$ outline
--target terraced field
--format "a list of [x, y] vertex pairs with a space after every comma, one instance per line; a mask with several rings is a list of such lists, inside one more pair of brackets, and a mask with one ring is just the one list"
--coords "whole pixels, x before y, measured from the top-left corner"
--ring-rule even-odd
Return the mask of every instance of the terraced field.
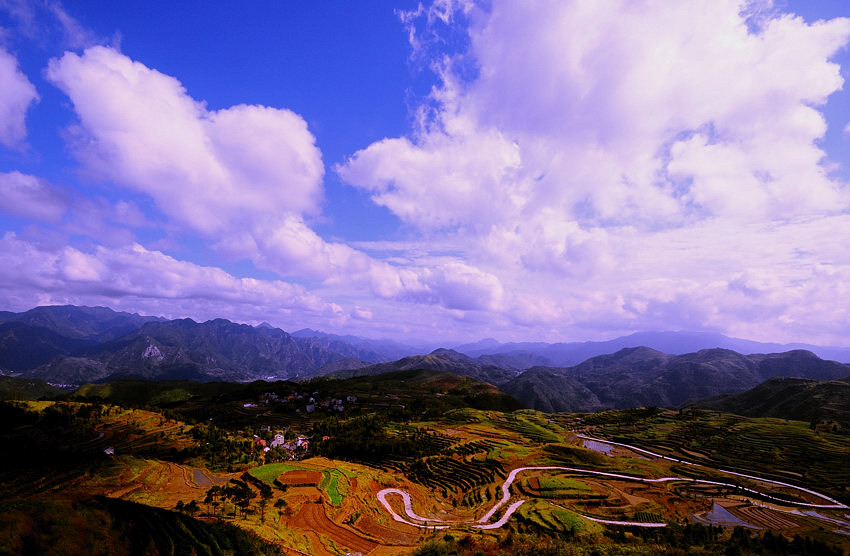
[[[850, 466], [846, 465], [848, 454], [848, 436], [813, 430], [806, 423], [776, 419], [753, 419], [707, 411], [693, 411], [680, 414], [672, 412], [658, 413], [650, 418], [625, 426], [617, 423], [605, 424], [594, 427], [597, 433], [617, 441], [643, 446], [652, 446], [653, 450], [684, 459], [735, 471], [759, 470], [759, 474], [775, 479], [795, 481], [806, 484], [834, 496], [847, 496], [850, 491]], [[699, 453], [703, 458], [693, 456]]]
[[[290, 521], [290, 525], [307, 531], [319, 532], [333, 540], [336, 549], [344, 553], [355, 552], [368, 553], [376, 547], [378, 543], [335, 523], [328, 518], [322, 504], [308, 503], [302, 506], [298, 514]], [[326, 551], [331, 554], [336, 553], [331, 551], [320, 542], [311, 546], [313, 554], [320, 554]]]
[[[13, 468], [0, 468], [1, 499], [89, 492], [167, 509], [191, 507], [193, 514], [209, 521], [226, 520], [296, 554], [405, 554], [435, 535], [434, 526], [454, 538], [471, 535], [470, 546], [520, 534], [576, 540], [577, 546], [605, 545], [626, 531], [635, 543], [645, 529], [678, 529], [682, 523], [712, 523], [715, 507], [757, 531], [775, 531], [789, 536], [809, 535], [850, 548], [849, 536], [835, 533], [845, 527], [847, 492], [836, 486], [848, 473], [841, 463], [850, 459], [850, 442], [844, 437], [809, 431], [804, 424], [704, 413], [691, 415], [660, 411], [635, 412], [621, 423], [613, 413], [587, 417], [550, 415], [525, 410], [507, 414], [492, 411], [454, 410], [440, 420], [396, 422], [366, 414], [350, 421], [381, 441], [376, 446], [391, 456], [376, 462], [366, 450], [347, 461], [321, 457], [264, 465], [251, 461], [235, 465], [232, 472], [211, 469], [207, 458], [218, 441], [225, 450], [251, 438], [252, 431], [216, 430], [206, 424], [191, 426], [155, 412], [103, 406], [99, 415], [86, 417], [85, 403], [27, 405], [28, 410], [42, 413], [44, 422], [23, 419], [3, 435], [6, 441], [37, 448], [35, 463], [56, 451], [70, 465], [46, 474], [44, 465], [28, 467], [30, 460], [22, 460]], [[41, 428], [49, 419], [64, 435], [61, 442], [39, 444]], [[342, 419], [338, 429], [314, 434], [315, 440], [349, 434]], [[751, 451], [730, 455], [720, 451], [748, 444]], [[822, 456], [836, 469], [831, 475], [827, 464], [803, 465]], [[753, 471], [754, 462], [764, 467], [765, 475]], [[805, 450], [791, 445], [809, 441]], [[612, 447], [599, 452], [597, 443]], [[394, 439], [401, 448], [393, 454]], [[595, 437], [580, 436], [595, 430]]]

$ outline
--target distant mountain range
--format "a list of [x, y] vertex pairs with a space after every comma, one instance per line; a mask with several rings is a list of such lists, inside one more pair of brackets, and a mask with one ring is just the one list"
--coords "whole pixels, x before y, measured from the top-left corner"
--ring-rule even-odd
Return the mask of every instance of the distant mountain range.
[[519, 357], [537, 357], [546, 361], [538, 364], [563, 367], [575, 365], [592, 357], [616, 352], [624, 348], [639, 347], [647, 347], [669, 354], [686, 354], [706, 349], [719, 348], [731, 350], [743, 354], [776, 353], [794, 350], [803, 350], [810, 351], [822, 358], [846, 363], [850, 363], [850, 348], [817, 346], [809, 344], [795, 343], [788, 344], [766, 343], [728, 337], [719, 333], [703, 332], [668, 332], [640, 332], [606, 341], [597, 341], [562, 343], [525, 342], [519, 343], [500, 343], [492, 339], [487, 339], [476, 343], [457, 345], [452, 349], [473, 357], [498, 354]]
[[820, 359], [810, 351], [798, 350], [776, 354], [758, 354], [744, 355], [726, 349], [711, 349], [683, 355], [670, 355], [645, 347], [622, 349], [615, 353], [593, 357], [576, 366], [563, 368], [541, 366], [522, 371], [510, 370], [489, 364], [490, 357], [473, 358], [452, 350], [437, 350], [428, 355], [405, 358], [395, 362], [378, 364], [332, 374], [339, 377], [371, 375], [416, 368], [464, 374], [493, 384], [528, 407], [547, 412], [586, 412], [647, 406], [678, 407], [704, 398], [739, 392], [752, 388], [773, 377], [801, 377], [817, 380], [833, 380], [850, 376], [850, 365]]
[[[101, 307], [54, 306], [38, 308], [21, 313], [0, 312], [0, 370], [7, 374], [67, 385], [106, 381], [117, 378], [216, 380], [245, 382], [259, 379], [288, 380], [328, 375], [343, 378], [422, 369], [464, 375], [493, 384], [528, 407], [546, 411], [581, 412], [644, 406], [679, 407], [705, 398], [741, 393], [777, 376], [827, 382], [850, 377], [850, 365], [822, 359], [810, 351], [800, 349], [767, 354], [761, 348], [774, 346], [712, 334], [640, 333], [610, 341], [563, 344], [499, 344], [494, 339], [416, 355], [415, 348], [394, 342], [326, 334], [306, 329], [290, 334], [266, 324], [254, 327], [221, 319], [199, 323], [189, 319], [168, 320], [112, 311]], [[840, 348], [818, 348], [822, 352], [841, 354]], [[734, 345], [746, 353], [718, 346]]]
[[59, 307], [41, 307], [22, 313], [1, 313], [0, 319], [0, 369], [60, 384], [79, 384], [121, 377], [156, 379], [181, 378], [199, 380], [247, 381], [263, 378], [290, 379], [318, 373], [323, 366], [347, 359], [364, 364], [386, 361], [388, 357], [365, 347], [353, 345], [331, 336], [296, 338], [279, 329], [266, 326], [254, 327], [221, 319], [198, 323], [190, 319], [167, 320], [115, 312], [105, 308], [63, 306]]

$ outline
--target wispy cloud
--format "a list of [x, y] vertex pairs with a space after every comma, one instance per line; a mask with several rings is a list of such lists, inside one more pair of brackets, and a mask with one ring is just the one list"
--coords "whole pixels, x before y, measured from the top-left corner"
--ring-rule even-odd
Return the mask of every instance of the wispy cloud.
[[0, 143], [10, 147], [20, 144], [25, 138], [27, 134], [25, 120], [27, 111], [32, 104], [38, 101], [39, 97], [34, 86], [29, 80], [18, 68], [17, 59], [0, 47], [0, 81], [3, 85], [0, 89]]

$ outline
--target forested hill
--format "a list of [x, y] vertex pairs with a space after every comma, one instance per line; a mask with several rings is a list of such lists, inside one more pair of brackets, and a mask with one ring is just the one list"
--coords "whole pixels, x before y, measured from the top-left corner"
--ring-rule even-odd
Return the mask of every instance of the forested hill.
[[539, 366], [523, 371], [502, 368], [489, 364], [490, 359], [484, 357], [472, 358], [451, 350], [439, 349], [427, 355], [404, 358], [397, 361], [338, 371], [331, 376], [342, 377], [375, 375], [393, 371], [424, 369], [462, 374], [492, 383], [528, 407], [549, 412], [583, 412], [646, 406], [675, 407], [703, 398], [745, 391], [773, 377], [801, 377], [818, 380], [831, 380], [850, 376], [850, 365], [820, 359], [810, 352], [799, 350], [784, 353], [744, 355], [726, 349], [710, 349], [682, 355], [670, 355], [648, 348], [625, 348], [615, 353], [592, 358], [576, 366], [563, 368]]
[[703, 398], [745, 391], [773, 377], [798, 377], [819, 380], [833, 380], [850, 376], [850, 365], [820, 359], [811, 352], [799, 350], [775, 354], [742, 355], [730, 350], [712, 349], [681, 355], [670, 355], [646, 348], [627, 348], [610, 355], [594, 357], [576, 366], [567, 368], [534, 368], [499, 386], [524, 404], [545, 411], [562, 411], [579, 412], [647, 406], [676, 407]]
[[839, 380], [820, 381], [802, 378], [773, 378], [745, 392], [701, 401], [698, 406], [752, 417], [771, 417], [807, 421], [816, 426], [821, 425], [831, 430], [836, 429], [850, 430], [850, 377]]
[[28, 371], [25, 375], [61, 383], [83, 383], [119, 377], [132, 377], [150, 379], [173, 379], [245, 381], [265, 378], [288, 379], [311, 374], [325, 365], [348, 358], [379, 360], [378, 354], [353, 348], [347, 344], [312, 338], [294, 338], [282, 330], [274, 328], [258, 328], [221, 319], [198, 323], [189, 319], [146, 323], [140, 328], [116, 340], [82, 348], [59, 355], [46, 364]]

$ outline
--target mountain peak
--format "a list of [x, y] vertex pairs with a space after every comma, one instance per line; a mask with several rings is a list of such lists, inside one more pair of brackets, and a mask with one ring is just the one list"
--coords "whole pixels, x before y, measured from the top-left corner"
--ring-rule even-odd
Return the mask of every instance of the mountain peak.
[[459, 361], [470, 362], [473, 360], [468, 356], [452, 349], [442, 348], [438, 348], [434, 350], [428, 355], [438, 356], [449, 359], [455, 361]]

